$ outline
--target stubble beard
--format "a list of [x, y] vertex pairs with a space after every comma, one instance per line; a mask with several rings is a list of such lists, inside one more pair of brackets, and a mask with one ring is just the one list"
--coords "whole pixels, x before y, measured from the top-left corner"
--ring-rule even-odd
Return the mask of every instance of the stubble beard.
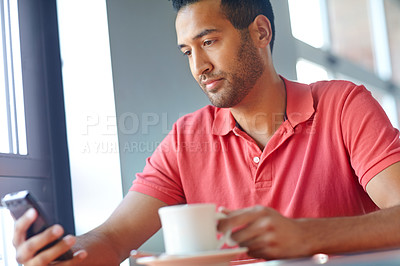
[[235, 60], [229, 72], [220, 71], [220, 72], [207, 75], [207, 77], [220, 77], [224, 78], [224, 82], [223, 87], [218, 89], [216, 92], [208, 91], [203, 87], [202, 88], [208, 97], [212, 105], [221, 108], [230, 108], [235, 106], [241, 102], [250, 92], [262, 74], [265, 67], [260, 56], [257, 53], [257, 51], [249, 35], [248, 31], [241, 31], [241, 43]]

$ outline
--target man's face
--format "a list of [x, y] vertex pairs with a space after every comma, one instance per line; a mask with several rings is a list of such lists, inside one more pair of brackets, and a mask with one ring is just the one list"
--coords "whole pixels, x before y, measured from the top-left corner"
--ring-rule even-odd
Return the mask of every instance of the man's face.
[[192, 74], [214, 106], [225, 108], [233, 107], [240, 103], [249, 93], [264, 70], [264, 65], [260, 56], [247, 31], [239, 31], [235, 29], [228, 19], [224, 16], [220, 10], [220, 1], [210, 0], [203, 0], [185, 7], [179, 11], [176, 21], [176, 28], [178, 40], [178, 45], [183, 53], [188, 56], [189, 63]]

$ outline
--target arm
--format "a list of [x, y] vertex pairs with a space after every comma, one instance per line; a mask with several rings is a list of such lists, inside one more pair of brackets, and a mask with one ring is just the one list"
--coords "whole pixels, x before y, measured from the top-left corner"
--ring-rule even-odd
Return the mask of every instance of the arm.
[[[97, 228], [79, 237], [77, 241], [77, 247], [82, 248], [88, 251], [88, 259], [85, 264], [90, 262], [90, 265], [94, 265], [104, 263], [108, 265], [118, 264], [128, 257], [131, 250], [139, 248], [147, 239], [159, 230], [161, 226], [158, 214], [158, 209], [166, 204], [152, 197], [136, 192], [131, 191], [126, 196], [119, 206], [113, 213], [107, 221]], [[110, 263], [105, 263], [105, 258], [110, 258]]]
[[160, 228], [160, 223], [157, 212], [159, 208], [166, 205], [166, 204], [152, 197], [136, 192], [129, 192], [107, 221], [98, 227], [87, 233], [76, 238], [76, 244], [74, 237], [69, 237], [73, 240], [63, 242], [35, 256], [34, 255], [38, 249], [51, 241], [56, 235], [51, 230], [60, 226], [52, 227], [46, 232], [25, 241], [24, 236], [30, 224], [28, 220], [21, 219], [16, 222], [16, 227], [14, 237], [14, 241], [17, 251], [18, 262], [27, 265], [47, 265], [71, 246], [75, 244], [72, 248], [76, 252], [73, 260], [59, 264], [62, 265], [118, 265], [122, 261], [129, 256], [130, 250], [136, 249]]
[[318, 253], [340, 253], [400, 246], [400, 161], [388, 167], [373, 178], [367, 185], [367, 192], [381, 210], [361, 216], [313, 219], [287, 219], [272, 209], [259, 206], [241, 210], [229, 212], [228, 218], [220, 222], [219, 228], [223, 233], [230, 228], [243, 227], [231, 235], [240, 245], [249, 247], [249, 255], [268, 259], [306, 256]]

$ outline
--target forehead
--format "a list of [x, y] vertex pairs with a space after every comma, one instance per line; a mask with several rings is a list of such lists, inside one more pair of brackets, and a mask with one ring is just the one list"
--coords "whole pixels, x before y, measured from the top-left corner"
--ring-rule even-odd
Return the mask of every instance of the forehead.
[[178, 43], [184, 43], [189, 40], [195, 36], [200, 32], [206, 29], [216, 29], [221, 30], [226, 27], [233, 27], [229, 20], [225, 17], [220, 9], [220, 1], [210, 0], [203, 0], [201, 1], [187, 5], [180, 10], [177, 15], [175, 24], [177, 33]]

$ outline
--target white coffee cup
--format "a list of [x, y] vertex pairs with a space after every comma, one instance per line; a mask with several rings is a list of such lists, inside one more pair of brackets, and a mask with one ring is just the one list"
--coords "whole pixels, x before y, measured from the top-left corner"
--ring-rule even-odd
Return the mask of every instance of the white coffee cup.
[[187, 205], [179, 205], [163, 207], [159, 209], [159, 213], [162, 225], [166, 254], [171, 255], [187, 255], [207, 251], [211, 251], [220, 249], [224, 243], [230, 242], [230, 232], [227, 233], [218, 240], [217, 237], [217, 221], [222, 218], [227, 217], [224, 214], [216, 212], [216, 206], [213, 204], [189, 204]]

